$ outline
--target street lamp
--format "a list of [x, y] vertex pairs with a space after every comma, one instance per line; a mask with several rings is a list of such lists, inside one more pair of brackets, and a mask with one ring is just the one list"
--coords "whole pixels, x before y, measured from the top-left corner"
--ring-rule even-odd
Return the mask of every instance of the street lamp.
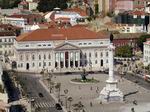
[[70, 112], [71, 103], [73, 100], [73, 98], [72, 97], [68, 97], [68, 101], [70, 102], [69, 105], [69, 110]]
[[68, 89], [65, 89], [64, 91], [65, 95], [65, 99], [66, 107], [67, 109], [67, 99]]

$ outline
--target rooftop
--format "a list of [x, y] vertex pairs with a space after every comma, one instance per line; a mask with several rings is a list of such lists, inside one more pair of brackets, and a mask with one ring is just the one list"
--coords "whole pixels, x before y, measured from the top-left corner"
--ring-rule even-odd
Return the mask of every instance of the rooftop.
[[29, 33], [21, 35], [22, 36], [17, 37], [17, 41], [41, 41], [58, 40], [66, 40], [66, 38], [69, 40], [75, 40], [92, 39], [103, 39], [108, 38], [108, 37], [104, 35], [104, 34], [100, 36], [95, 32], [91, 31], [87, 29], [85, 28], [87, 27], [82, 26], [78, 25], [76, 26], [66, 28], [64, 27], [60, 28], [56, 27], [53, 26], [48, 28], [49, 29], [39, 29]]
[[5, 36], [15, 36], [16, 34], [12, 31], [1, 31], [0, 33], [0, 37]]

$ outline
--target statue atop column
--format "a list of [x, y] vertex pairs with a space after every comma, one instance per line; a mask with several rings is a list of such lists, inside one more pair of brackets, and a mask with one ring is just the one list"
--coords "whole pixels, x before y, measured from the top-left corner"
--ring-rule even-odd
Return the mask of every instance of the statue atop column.
[[103, 102], [122, 102], [123, 100], [123, 94], [119, 89], [117, 86], [118, 85], [118, 81], [115, 79], [114, 74], [114, 57], [113, 55], [115, 48], [113, 45], [113, 43], [111, 43], [108, 48], [109, 50], [109, 76], [107, 81], [106, 79], [106, 87], [104, 87], [100, 93], [100, 95], [98, 99], [99, 99]]

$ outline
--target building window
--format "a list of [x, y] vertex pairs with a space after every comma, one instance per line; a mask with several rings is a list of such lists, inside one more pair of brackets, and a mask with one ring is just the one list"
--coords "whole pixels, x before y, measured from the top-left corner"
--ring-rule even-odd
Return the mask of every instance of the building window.
[[21, 63], [21, 69], [23, 67], [23, 63]]
[[97, 58], [97, 52], [95, 52], [95, 58]]
[[0, 42], [2, 42], [2, 39], [0, 39]]
[[33, 56], [32, 54], [32, 60], [36, 59], [35, 58], [34, 54]]
[[48, 58], [51, 59], [51, 55], [49, 54]]
[[101, 51], [101, 57], [103, 57], [103, 53]]
[[106, 52], [106, 57], [108, 57], [108, 52]]
[[25, 45], [25, 47], [29, 47], [29, 45]]
[[41, 55], [39, 55], [39, 60], [41, 60]]
[[4, 42], [7, 42], [7, 39], [4, 39]]
[[41, 62], [39, 62], [39, 67], [41, 67]]
[[32, 67], [36, 66], [35, 65], [35, 63], [32, 63]]
[[108, 63], [108, 59], [107, 58], [106, 63]]
[[44, 53], [44, 61], [46, 59], [46, 55]]
[[11, 42], [11, 39], [9, 39], [9, 42]]
[[97, 64], [97, 60], [95, 60], [95, 64]]
[[84, 57], [85, 55], [85, 60], [87, 58], [87, 54], [85, 52]]
[[101, 67], [103, 67], [103, 60], [101, 60]]
[[45, 67], [46, 66], [46, 62], [43, 62], [43, 66]]
[[89, 53], [89, 57], [91, 57], [91, 53]]
[[51, 66], [51, 62], [49, 62], [49, 66]]

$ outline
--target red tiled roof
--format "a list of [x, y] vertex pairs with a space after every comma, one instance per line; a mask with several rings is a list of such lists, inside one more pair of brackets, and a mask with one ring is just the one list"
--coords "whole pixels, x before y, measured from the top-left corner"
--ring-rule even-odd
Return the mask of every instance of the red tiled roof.
[[27, 3], [25, 0], [22, 1], [18, 4], [23, 5], [28, 5], [28, 1]]
[[58, 17], [60, 18], [56, 18], [55, 21], [68, 21], [69, 23], [70, 19], [71, 18], [63, 17]]
[[76, 8], [77, 7], [73, 8], [69, 8], [64, 10], [65, 11], [71, 12], [75, 12], [82, 16], [88, 16], [86, 12], [87, 11], [82, 10], [84, 9]]
[[134, 15], [139, 15], [137, 16], [145, 15], [147, 14], [143, 11], [130, 11], [129, 14]]
[[65, 40], [67, 38], [69, 40], [74, 40], [89, 39], [94, 39], [109, 38], [103, 35], [100, 36], [95, 32], [89, 30], [84, 27], [74, 26], [75, 27], [65, 28], [61, 28], [51, 27], [48, 29], [39, 29], [34, 31], [30, 33], [24, 34], [18, 37], [17, 36], [17, 41], [42, 41], [57, 40]]

